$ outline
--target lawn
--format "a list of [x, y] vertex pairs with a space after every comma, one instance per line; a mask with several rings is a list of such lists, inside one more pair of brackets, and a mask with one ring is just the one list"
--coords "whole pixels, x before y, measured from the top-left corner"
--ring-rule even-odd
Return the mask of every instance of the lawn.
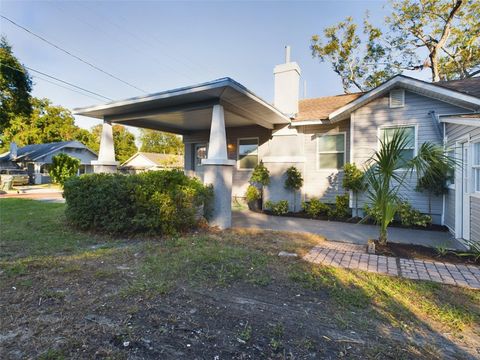
[[324, 239], [313, 235], [235, 229], [223, 232], [206, 230], [160, 239], [139, 236], [132, 239], [121, 239], [75, 231], [66, 224], [63, 214], [64, 205], [17, 199], [1, 199], [0, 204], [0, 350], [3, 358], [36, 358], [45, 359], [90, 358], [215, 359], [299, 358], [304, 359], [325, 358], [392, 359], [475, 358], [480, 356], [480, 292], [426, 282], [418, 282], [309, 264], [299, 259], [278, 258], [278, 251], [294, 251], [301, 255]]

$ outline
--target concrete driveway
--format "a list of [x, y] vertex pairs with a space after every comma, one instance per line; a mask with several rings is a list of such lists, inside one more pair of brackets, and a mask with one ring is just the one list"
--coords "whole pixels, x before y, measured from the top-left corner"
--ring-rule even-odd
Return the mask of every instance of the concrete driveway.
[[0, 194], [0, 199], [5, 198], [16, 198], [31, 199], [43, 201], [54, 202], [64, 202], [63, 195], [62, 197], [63, 190], [57, 187], [53, 186], [49, 187], [44, 185], [31, 185], [27, 186], [22, 186], [16, 187], [8, 192], [4, 194]]
[[[307, 219], [266, 215], [245, 210], [243, 211], [234, 211], [232, 214], [232, 227], [252, 228], [281, 231], [314, 233], [323, 236], [328, 240], [359, 244], [367, 244], [368, 239], [373, 239], [378, 237], [378, 227], [373, 225], [359, 224], [353, 224], [341, 222]], [[449, 232], [405, 229], [401, 228], [389, 228], [388, 233], [389, 242], [420, 245], [431, 247], [444, 246], [454, 249], [458, 248], [463, 249], [462, 245], [455, 240]]]

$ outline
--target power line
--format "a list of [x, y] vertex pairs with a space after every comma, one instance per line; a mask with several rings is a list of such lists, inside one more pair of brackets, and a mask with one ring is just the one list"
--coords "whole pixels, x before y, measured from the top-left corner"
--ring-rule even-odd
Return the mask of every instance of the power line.
[[99, 100], [97, 97], [91, 96], [82, 92], [62, 85], [49, 80], [37, 75], [32, 75], [33, 78], [39, 79], [46, 82], [57, 86], [65, 89], [79, 94], [95, 100]]
[[[22, 66], [25, 68], [29, 70], [42, 75], [60, 82], [83, 91], [104, 99], [112, 101], [114, 100], [110, 98], [97, 93], [81, 87], [66, 81], [53, 76], [45, 73], [26, 66]], [[19, 72], [25, 73], [25, 71], [23, 71], [17, 68], [4, 64], [0, 63], [1, 66], [4, 66]]]
[[41, 40], [72, 57], [105, 74], [112, 78], [113, 78], [123, 83], [144, 93], [148, 93], [144, 90], [130, 83], [106, 71], [74, 54], [53, 43], [45, 38], [39, 35], [20, 25], [14, 21], [0, 14], [0, 17], [8, 21], [14, 25]]

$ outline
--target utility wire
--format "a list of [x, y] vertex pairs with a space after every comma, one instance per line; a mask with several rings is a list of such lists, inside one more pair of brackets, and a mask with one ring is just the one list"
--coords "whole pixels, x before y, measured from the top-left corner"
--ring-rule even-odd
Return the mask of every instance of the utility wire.
[[[97, 93], [86, 89], [71, 83], [58, 78], [40, 71], [34, 69], [26, 66], [23, 66], [24, 68], [29, 70], [47, 77], [55, 80], [70, 86], [80, 90], [102, 98], [108, 100], [112, 101], [114, 100], [110, 98]], [[17, 68], [4, 64], [0, 63], [0, 66], [4, 66], [6, 67], [22, 73], [26, 73], [23, 71]]]
[[99, 98], [92, 96], [68, 87], [49, 80], [38, 75], [32, 75], [33, 78], [38, 79], [65, 89], [79, 94], [98, 101], [99, 99]]
[[39, 35], [20, 25], [14, 21], [0, 14], [0, 17], [8, 21], [12, 24], [21, 29], [52, 46], [70, 56], [105, 74], [112, 78], [113, 78], [131, 87], [144, 93], [148, 93], [144, 90], [130, 83], [106, 71], [74, 54], [53, 43], [45, 38]]

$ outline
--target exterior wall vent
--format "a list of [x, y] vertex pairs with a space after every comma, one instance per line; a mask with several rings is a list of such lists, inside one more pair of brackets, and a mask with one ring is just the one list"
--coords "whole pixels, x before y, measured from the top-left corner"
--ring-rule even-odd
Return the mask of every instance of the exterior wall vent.
[[405, 93], [404, 89], [395, 89], [390, 91], [390, 97], [389, 95], [390, 101], [390, 108], [395, 108], [404, 107]]

